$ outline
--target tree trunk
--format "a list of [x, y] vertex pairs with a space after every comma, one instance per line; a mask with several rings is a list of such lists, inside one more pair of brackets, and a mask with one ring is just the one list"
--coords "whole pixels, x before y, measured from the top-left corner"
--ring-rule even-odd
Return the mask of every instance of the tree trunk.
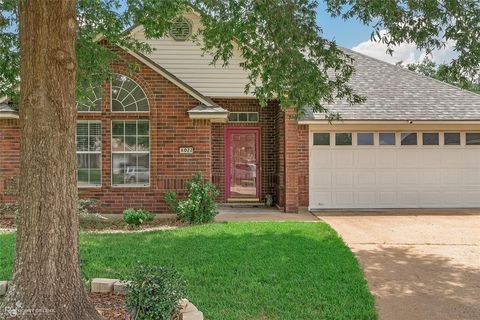
[[79, 262], [78, 228], [75, 137], [76, 119], [75, 98], [76, 78], [76, 0], [19, 0], [19, 13], [21, 66], [20, 115], [21, 139], [21, 154], [19, 200], [20, 216], [18, 228], [13, 282], [0, 308], [0, 319], [7, 319], [16, 315], [15, 319], [58, 319], [64, 320], [101, 319], [87, 295], [82, 284]]

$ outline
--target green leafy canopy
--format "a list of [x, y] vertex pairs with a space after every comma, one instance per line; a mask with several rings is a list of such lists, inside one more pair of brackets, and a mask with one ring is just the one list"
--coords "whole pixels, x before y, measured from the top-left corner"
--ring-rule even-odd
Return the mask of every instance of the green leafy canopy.
[[[347, 83], [354, 71], [352, 59], [332, 41], [325, 39], [316, 21], [317, 1], [310, 0], [77, 0], [78, 27], [77, 42], [77, 96], [85, 95], [93, 87], [111, 76], [111, 62], [121, 57], [104, 44], [119, 46], [139, 52], [147, 52], [152, 49], [147, 44], [135, 39], [125, 30], [136, 25], [143, 25], [147, 38], [161, 37], [181, 14], [188, 10], [194, 10], [200, 15], [203, 27], [195, 38], [205, 50], [214, 56], [212, 63], [227, 64], [237, 45], [245, 59], [242, 67], [248, 71], [250, 81], [245, 90], [252, 91], [263, 105], [272, 99], [278, 99], [283, 107], [294, 106], [298, 114], [302, 113], [305, 106], [311, 106], [317, 111], [325, 111], [325, 105], [337, 99], [344, 99], [352, 103], [359, 103], [364, 100]], [[478, 0], [427, 0], [423, 1], [393, 0], [326, 0], [328, 10], [332, 15], [358, 19], [367, 24], [374, 24], [374, 37], [392, 47], [403, 41], [414, 42], [421, 48], [428, 50], [440, 48], [449, 40], [455, 40], [458, 56], [448, 67], [456, 77], [477, 75], [480, 62], [480, 5]], [[17, 0], [2, 0], [0, 6], [0, 96], [6, 95], [13, 96], [19, 82], [19, 51], [17, 9]], [[388, 30], [388, 35], [382, 36], [379, 30]]]

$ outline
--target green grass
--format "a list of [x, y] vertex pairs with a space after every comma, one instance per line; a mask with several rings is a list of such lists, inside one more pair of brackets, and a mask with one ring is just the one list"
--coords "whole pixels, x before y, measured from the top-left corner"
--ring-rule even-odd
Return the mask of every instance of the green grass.
[[[256, 319], [260, 320], [281, 319], [356, 319], [377, 319], [374, 303], [356, 259], [332, 229], [323, 223], [289, 222], [270, 222], [266, 223], [228, 223], [189, 227], [171, 231], [122, 234], [103, 234], [81, 233], [82, 270], [88, 278], [99, 277], [120, 278], [129, 273], [138, 261], [175, 267], [189, 281], [188, 298], [203, 311], [207, 319]], [[0, 279], [10, 278], [14, 252], [14, 234], [0, 234]]]

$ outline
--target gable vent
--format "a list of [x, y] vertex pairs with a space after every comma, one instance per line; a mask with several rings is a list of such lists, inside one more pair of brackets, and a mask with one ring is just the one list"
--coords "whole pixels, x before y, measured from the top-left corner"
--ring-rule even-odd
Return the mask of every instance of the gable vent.
[[186, 19], [185, 18], [181, 18], [176, 21], [173, 24], [170, 30], [170, 34], [172, 38], [178, 41], [184, 41], [188, 39], [192, 32], [192, 26], [190, 22]]

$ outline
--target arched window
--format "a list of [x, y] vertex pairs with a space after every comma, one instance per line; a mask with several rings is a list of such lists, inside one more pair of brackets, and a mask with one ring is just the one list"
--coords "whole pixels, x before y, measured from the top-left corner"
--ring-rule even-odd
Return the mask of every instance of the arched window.
[[99, 112], [101, 111], [102, 101], [102, 91], [101, 87], [97, 87], [93, 89], [92, 88], [92, 92], [89, 96], [79, 100], [77, 103], [77, 111], [80, 112]]
[[147, 97], [145, 93], [139, 85], [135, 81], [128, 77], [120, 74], [115, 74], [112, 79], [111, 86], [111, 104], [112, 112], [145, 112], [149, 111], [149, 106]]

